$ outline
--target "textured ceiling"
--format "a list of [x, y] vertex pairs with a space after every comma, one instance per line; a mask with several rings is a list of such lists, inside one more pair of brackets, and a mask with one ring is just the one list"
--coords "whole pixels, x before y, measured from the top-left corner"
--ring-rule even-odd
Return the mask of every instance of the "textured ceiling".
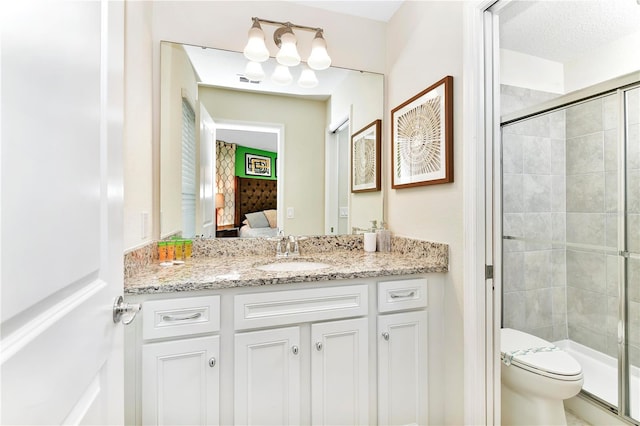
[[379, 0], [375, 1], [363, 0], [342, 0], [338, 1], [324, 0], [298, 0], [294, 2], [308, 6], [318, 8], [349, 15], [352, 15], [379, 21], [388, 22], [403, 2], [403, 0]]
[[[640, 6], [636, 0], [584, 0], [580, 1], [512, 1], [500, 13], [500, 43], [502, 48], [508, 49], [559, 62], [567, 62], [592, 50], [610, 43], [626, 35], [640, 31]], [[635, 55], [640, 54], [636, 51], [628, 53]]]

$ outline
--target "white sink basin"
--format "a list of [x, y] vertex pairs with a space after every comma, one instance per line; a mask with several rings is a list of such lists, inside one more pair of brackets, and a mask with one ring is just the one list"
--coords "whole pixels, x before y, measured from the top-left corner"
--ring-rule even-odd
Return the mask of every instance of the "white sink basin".
[[255, 268], [263, 271], [272, 272], [297, 272], [315, 270], [326, 268], [331, 265], [319, 262], [301, 261], [289, 261], [287, 262], [277, 262], [256, 266]]

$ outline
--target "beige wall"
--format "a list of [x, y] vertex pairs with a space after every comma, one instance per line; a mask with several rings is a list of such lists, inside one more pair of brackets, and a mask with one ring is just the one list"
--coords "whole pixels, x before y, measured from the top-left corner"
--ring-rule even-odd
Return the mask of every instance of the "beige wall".
[[[384, 99], [381, 95], [384, 91], [384, 79], [377, 74], [365, 74], [357, 73], [349, 76], [333, 94], [331, 100], [331, 114], [330, 123], [335, 123], [350, 114], [350, 126], [352, 135], [377, 119], [384, 119]], [[383, 190], [374, 192], [356, 193], [351, 193], [349, 188], [349, 219], [350, 227], [356, 226], [362, 228], [371, 227], [371, 220], [383, 221]]]
[[[441, 395], [430, 395], [430, 398], [440, 398], [445, 407], [445, 424], [463, 424], [463, 260], [462, 256], [463, 244], [463, 216], [462, 117], [462, 62], [463, 2], [405, 2], [389, 23], [387, 42], [387, 110], [384, 122], [385, 158], [390, 158], [390, 111], [394, 108], [447, 75], [452, 75], [454, 79], [454, 183], [395, 190], [391, 189], [389, 179], [385, 184], [388, 191], [386, 206], [389, 226], [394, 234], [450, 244], [450, 271], [446, 276], [444, 303], [445, 321], [445, 339], [441, 345], [445, 354], [445, 386]], [[390, 176], [390, 165], [386, 160], [384, 176]]]
[[[278, 165], [284, 164], [284, 170], [278, 170], [279, 178], [284, 178], [284, 208], [294, 207], [295, 215], [293, 219], [284, 218], [283, 228], [286, 234], [297, 235], [314, 235], [323, 234], [324, 224], [324, 151], [326, 116], [326, 101], [307, 100], [291, 97], [204, 87], [199, 88], [200, 100], [214, 120], [237, 121], [256, 123], [284, 125], [284, 153], [279, 157]], [[227, 140], [230, 144], [235, 141]]]
[[[167, 74], [162, 77], [161, 97], [160, 164], [162, 190], [160, 198], [161, 238], [176, 234], [182, 231], [182, 142], [182, 99], [186, 98], [196, 115], [197, 109], [197, 86], [195, 73], [185, 52], [180, 45], [165, 43], [162, 47], [162, 70]], [[196, 122], [196, 140], [199, 139], [199, 126]]]
[[[131, 249], [152, 241], [154, 228], [153, 217], [157, 187], [152, 186], [154, 161], [152, 129], [152, 66], [151, 47], [152, 41], [151, 2], [126, 2], [125, 76], [125, 92], [124, 96], [125, 108], [124, 133], [124, 211], [123, 224], [125, 249]], [[142, 216], [145, 212], [148, 216], [147, 230], [142, 230]]]
[[[463, 338], [462, 179], [463, 175], [461, 143], [462, 129], [462, 2], [406, 2], [388, 24], [319, 10], [288, 2], [167, 2], [152, 3], [127, 2], [127, 66], [126, 71], [127, 97], [125, 147], [125, 164], [140, 164], [150, 169], [150, 158], [157, 169], [159, 146], [159, 98], [160, 40], [197, 44], [237, 51], [243, 50], [251, 15], [324, 27], [333, 65], [385, 73], [386, 101], [383, 123], [383, 183], [386, 196], [385, 215], [394, 234], [448, 243], [450, 247], [450, 271], [446, 276], [444, 304], [446, 337], [441, 349], [446, 352], [445, 380], [442, 393], [430, 396], [433, 402], [445, 407], [446, 424], [463, 424]], [[389, 178], [390, 110], [446, 75], [454, 76], [454, 151], [455, 183], [391, 191]], [[125, 201], [130, 204], [139, 194], [145, 198], [144, 203], [124, 206], [130, 226], [125, 226], [125, 247], [132, 248], [142, 242], [135, 224], [139, 209], [154, 207], [150, 194], [158, 194], [158, 177], [156, 169], [154, 175], [148, 171], [125, 174]], [[154, 230], [158, 233], [159, 226], [154, 222]], [[153, 138], [149, 140], [150, 126]]]
[[[126, 59], [125, 70], [126, 98], [125, 123], [125, 219], [124, 247], [127, 251], [158, 238], [160, 231], [159, 219], [160, 81], [160, 40], [213, 47], [242, 52], [253, 16], [323, 27], [334, 66], [384, 73], [384, 49], [366, 49], [361, 46], [384, 46], [386, 23], [316, 9], [291, 2], [264, 1], [127, 1], [126, 6]], [[143, 211], [150, 214], [150, 236], [142, 237], [140, 216]], [[271, 45], [273, 57], [276, 47]]]

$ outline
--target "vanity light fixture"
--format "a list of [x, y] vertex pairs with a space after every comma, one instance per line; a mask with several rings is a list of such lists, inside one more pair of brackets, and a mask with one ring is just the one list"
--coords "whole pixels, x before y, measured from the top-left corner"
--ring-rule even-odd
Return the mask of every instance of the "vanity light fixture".
[[319, 83], [317, 78], [314, 72], [309, 68], [305, 67], [302, 71], [300, 77], [298, 81], [298, 86], [305, 88], [311, 88], [316, 87]]
[[301, 58], [297, 48], [297, 38], [292, 29], [311, 31], [316, 32], [311, 44], [311, 53], [307, 61], [307, 65], [302, 71], [298, 83], [301, 87], [308, 88], [317, 86], [318, 80], [313, 70], [323, 70], [331, 66], [331, 59], [328, 54], [326, 41], [323, 36], [323, 29], [299, 25], [288, 22], [281, 22], [252, 17], [253, 24], [249, 32], [248, 42], [244, 49], [244, 56], [250, 61], [245, 68], [245, 76], [252, 81], [262, 81], [265, 76], [260, 63], [269, 59], [269, 53], [265, 43], [265, 39], [261, 24], [278, 26], [273, 35], [273, 39], [279, 50], [276, 57], [278, 64], [271, 79], [278, 84], [289, 85], [293, 79], [288, 67], [295, 67], [301, 63]]
[[274, 83], [284, 86], [288, 85], [292, 82], [293, 78], [290, 72], [288, 67], [284, 65], [278, 64], [276, 67], [274, 72], [271, 78]]

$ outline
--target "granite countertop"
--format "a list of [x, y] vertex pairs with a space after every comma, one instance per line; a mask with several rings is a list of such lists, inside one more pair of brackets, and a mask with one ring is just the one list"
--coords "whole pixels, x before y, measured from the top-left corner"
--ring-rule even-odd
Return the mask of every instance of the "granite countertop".
[[[326, 240], [319, 243], [312, 242], [314, 249], [302, 251], [302, 256], [276, 259], [274, 254], [256, 253], [247, 254], [237, 253], [229, 253], [218, 248], [194, 246], [194, 257], [181, 264], [169, 266], [161, 266], [157, 261], [146, 265], [125, 279], [124, 293], [130, 295], [205, 290], [215, 290], [227, 288], [284, 284], [289, 283], [334, 280], [440, 272], [448, 272], [448, 246], [444, 244], [423, 242], [405, 244], [401, 241], [395, 241], [390, 252], [365, 253], [357, 243], [337, 246], [326, 249]], [[255, 267], [276, 262], [320, 262], [331, 266], [320, 269], [288, 272], [266, 272]]]

